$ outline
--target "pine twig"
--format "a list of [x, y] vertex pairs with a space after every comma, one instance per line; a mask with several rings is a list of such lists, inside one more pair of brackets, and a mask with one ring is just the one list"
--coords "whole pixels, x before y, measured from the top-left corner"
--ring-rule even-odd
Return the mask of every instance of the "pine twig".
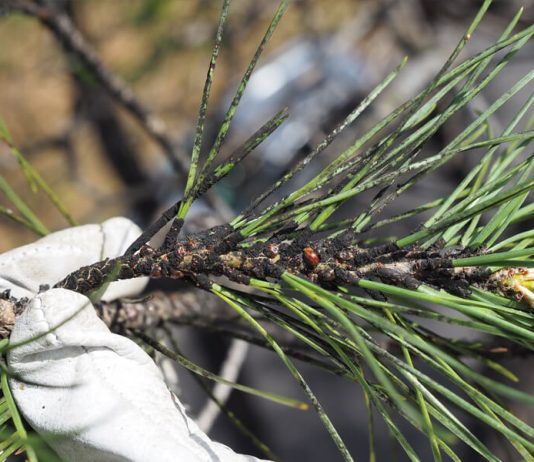
[[8, 11], [19, 12], [38, 19], [41, 23], [53, 33], [66, 51], [72, 53], [78, 57], [112, 98], [132, 114], [149, 135], [154, 139], [162, 149], [177, 174], [183, 177], [187, 175], [189, 160], [184, 152], [178, 149], [176, 144], [169, 135], [164, 121], [148, 109], [138, 100], [129, 86], [106, 67], [99, 57], [95, 50], [85, 39], [81, 33], [66, 14], [44, 5], [40, 5], [24, 0], [8, 0], [6, 7]]
[[494, 277], [486, 267], [465, 268], [454, 264], [453, 258], [479, 256], [482, 251], [458, 248], [444, 250], [437, 246], [426, 251], [413, 246], [398, 248], [394, 243], [366, 248], [351, 243], [352, 238], [345, 235], [335, 238], [324, 238], [310, 243], [308, 236], [301, 236], [291, 242], [273, 239], [266, 243], [258, 243], [245, 248], [236, 248], [240, 238], [227, 224], [182, 239], [171, 248], [165, 247], [158, 251], [146, 245], [133, 254], [113, 259], [108, 259], [80, 269], [59, 282], [56, 286], [83, 293], [88, 293], [98, 288], [114, 269], [118, 267], [117, 279], [128, 279], [143, 276], [189, 280], [199, 287], [210, 288], [208, 276], [225, 276], [236, 283], [248, 285], [252, 278], [263, 280], [270, 279], [279, 280], [284, 272], [301, 275], [325, 288], [331, 288], [342, 285], [356, 285], [362, 279], [376, 279], [382, 282], [414, 289], [424, 283], [461, 295], [466, 295], [471, 284], [475, 283], [485, 287], [492, 283]]

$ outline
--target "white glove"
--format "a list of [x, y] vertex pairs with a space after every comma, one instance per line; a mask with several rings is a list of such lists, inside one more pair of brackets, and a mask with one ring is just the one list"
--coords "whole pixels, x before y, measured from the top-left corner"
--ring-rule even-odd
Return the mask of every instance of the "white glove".
[[[182, 405], [167, 389], [160, 371], [147, 354], [131, 340], [112, 333], [98, 317], [88, 297], [63, 289], [52, 289], [37, 295], [39, 284], [53, 285], [75, 269], [105, 258], [120, 255], [139, 233], [139, 229], [126, 218], [114, 218], [100, 225], [90, 225], [73, 228], [52, 234], [34, 243], [0, 255], [0, 290], [10, 289], [13, 297], [32, 297], [28, 307], [16, 321], [10, 340], [14, 348], [8, 352], [8, 364], [13, 374], [10, 383], [16, 403], [29, 424], [47, 440], [63, 460], [80, 462], [117, 461], [166, 461], [187, 462], [204, 461], [233, 462], [258, 461], [255, 457], [238, 455], [224, 445], [211, 441], [186, 414]], [[102, 297], [107, 300], [137, 293], [145, 287], [146, 280], [139, 279], [111, 283]]]

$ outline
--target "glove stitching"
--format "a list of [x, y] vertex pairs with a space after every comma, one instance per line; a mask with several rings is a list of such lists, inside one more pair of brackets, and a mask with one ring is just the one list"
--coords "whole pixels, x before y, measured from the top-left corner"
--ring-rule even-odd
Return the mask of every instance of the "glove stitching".
[[42, 313], [42, 317], [46, 325], [48, 333], [47, 333], [45, 338], [49, 339], [48, 338], [48, 336], [52, 336], [54, 338], [55, 342], [59, 343], [62, 347], [64, 344], [57, 334], [57, 327], [56, 325], [53, 329], [51, 326], [50, 321], [48, 318], [45, 310], [43, 310], [43, 305], [44, 305], [41, 298], [37, 297], [40, 303], [39, 305], [36, 309], [41, 313]]

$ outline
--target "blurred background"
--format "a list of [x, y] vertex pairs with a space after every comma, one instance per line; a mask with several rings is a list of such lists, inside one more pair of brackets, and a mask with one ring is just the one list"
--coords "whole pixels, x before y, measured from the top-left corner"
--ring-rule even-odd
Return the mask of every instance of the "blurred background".
[[[184, 175], [176, 175], [165, 151], [186, 160], [190, 152], [194, 127], [221, 2], [213, 0], [0, 0], [0, 114], [20, 150], [60, 196], [79, 223], [100, 222], [113, 215], [127, 215], [144, 227], [180, 197]], [[331, 145], [318, 168], [373, 123], [420, 90], [445, 61], [482, 2], [474, 0], [335, 0], [294, 0], [268, 46], [247, 89], [224, 151], [228, 154], [282, 107], [289, 107], [289, 120], [194, 210], [187, 228], [191, 231], [224, 222], [269, 185], [318, 142], [407, 54], [411, 60], [396, 81], [346, 134]], [[228, 405], [283, 460], [325, 461], [341, 459], [313, 411], [296, 411], [239, 393], [232, 393]], [[275, 0], [233, 0], [215, 77], [204, 148], [210, 146], [241, 76], [276, 8]], [[303, 364], [302, 369], [357, 460], [368, 458], [367, 417], [361, 395], [353, 385]], [[275, 356], [255, 346], [236, 360], [239, 382], [299, 398], [300, 390]], [[467, 157], [458, 157], [396, 201], [387, 211], [390, 216], [451, 191], [473, 163]], [[496, 0], [469, 44], [464, 57], [492, 44], [521, 5], [525, 9], [520, 25], [530, 25], [534, 20], [534, 0]], [[176, 327], [180, 344], [192, 359], [216, 372], [225, 360], [230, 342], [226, 336], [188, 327]], [[0, 143], [0, 171], [52, 231], [66, 224], [44, 195], [32, 193], [6, 145]], [[534, 44], [527, 45], [503, 76], [480, 97], [470, 111], [482, 110], [534, 66]], [[54, 23], [62, 18], [68, 20], [70, 38], [79, 39], [118, 90], [115, 94], [88, 70]], [[259, 454], [223, 415], [207, 424], [212, 436], [243, 452]], [[36, 239], [34, 234], [0, 214], [0, 252]], [[179, 371], [182, 396], [195, 416], [205, 411], [206, 397], [188, 375]], [[377, 426], [378, 460], [406, 460], [379, 422]], [[467, 111], [457, 116], [431, 141], [436, 149], [445, 145], [473, 114]], [[424, 460], [431, 457], [427, 439], [409, 428], [409, 438]], [[496, 130], [513, 115], [513, 103], [494, 120]], [[387, 232], [401, 234], [418, 225], [417, 218]], [[157, 283], [152, 287], [173, 292], [181, 289], [170, 283]], [[479, 460], [466, 450], [462, 461]], [[525, 358], [515, 366], [525, 370]], [[499, 449], [500, 442], [485, 441]], [[138, 107], [131, 103], [130, 89]], [[10, 205], [0, 196], [0, 205]]]

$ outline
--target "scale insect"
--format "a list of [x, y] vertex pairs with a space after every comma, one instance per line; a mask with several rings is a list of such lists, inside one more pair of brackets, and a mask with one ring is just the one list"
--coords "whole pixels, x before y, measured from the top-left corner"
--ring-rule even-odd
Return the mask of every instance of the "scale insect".
[[313, 248], [308, 246], [303, 249], [303, 258], [306, 263], [307, 264], [311, 267], [313, 268], [317, 266], [320, 262], [321, 260], [319, 255]]

